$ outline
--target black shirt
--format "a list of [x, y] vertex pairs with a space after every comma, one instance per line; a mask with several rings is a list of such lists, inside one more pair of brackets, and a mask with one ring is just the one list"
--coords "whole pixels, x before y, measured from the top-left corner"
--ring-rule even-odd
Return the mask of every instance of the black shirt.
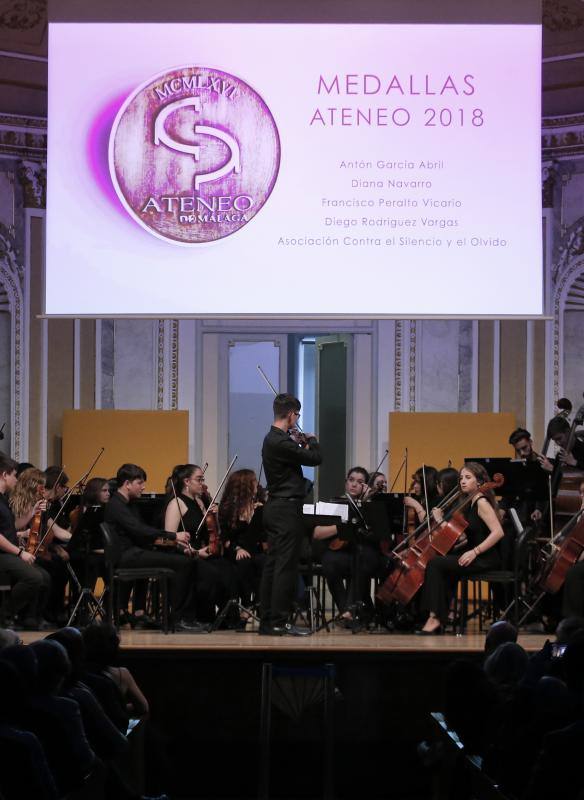
[[117, 491], [105, 506], [105, 522], [112, 526], [119, 538], [122, 552], [134, 547], [146, 548], [153, 545], [155, 539], [162, 537], [172, 539], [176, 539], [176, 534], [162, 531], [144, 523], [141, 519], [137, 504], [128, 501]]
[[0, 493], [0, 534], [1, 534], [12, 543], [17, 546], [18, 544], [15, 522], [15, 518], [13, 513], [9, 506], [6, 496]]
[[262, 458], [267, 484], [269, 498], [292, 498], [303, 499], [307, 494], [306, 485], [301, 466], [316, 466], [322, 464], [322, 458], [317, 440], [313, 437], [308, 440], [306, 448], [301, 447], [292, 440], [288, 433], [273, 425], [264, 440], [262, 450]]

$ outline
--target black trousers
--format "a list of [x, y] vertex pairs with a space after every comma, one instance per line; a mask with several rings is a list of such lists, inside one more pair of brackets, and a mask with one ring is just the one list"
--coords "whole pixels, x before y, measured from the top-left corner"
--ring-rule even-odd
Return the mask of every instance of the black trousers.
[[444, 625], [448, 620], [448, 607], [450, 592], [458, 577], [476, 574], [481, 572], [495, 570], [500, 568], [500, 559], [495, 549], [479, 556], [468, 567], [463, 567], [458, 564], [458, 560], [462, 554], [461, 552], [434, 557], [428, 564], [422, 594], [421, 608], [427, 613], [433, 612]]
[[238, 590], [237, 591], [243, 605], [249, 607], [251, 604], [253, 596], [258, 594], [262, 574], [265, 561], [265, 553], [253, 553], [250, 558], [242, 558], [233, 562], [235, 566]]
[[65, 561], [54, 554], [50, 554], [50, 558], [46, 559], [42, 558], [37, 558], [37, 565], [47, 572], [50, 577], [50, 584], [51, 588], [49, 594], [46, 607], [46, 614], [54, 619], [65, 612], [65, 590], [69, 579], [69, 575]]
[[380, 553], [372, 547], [360, 544], [352, 546], [359, 548], [357, 558], [352, 548], [334, 551], [329, 549], [324, 552], [321, 560], [323, 572], [333, 599], [340, 613], [346, 612], [355, 601], [362, 601], [371, 607], [370, 586], [371, 579], [376, 576], [380, 569], [382, 559]]
[[580, 617], [584, 616], [584, 561], [579, 561], [567, 571], [564, 587], [562, 610], [564, 617], [578, 616]]
[[304, 532], [304, 526], [302, 514], [302, 501], [295, 501], [273, 498], [264, 506], [263, 519], [264, 529], [267, 536], [267, 549], [260, 589], [261, 621], [264, 626], [280, 626], [286, 623], [290, 614], [297, 586], [299, 561]]
[[[177, 618], [180, 618], [190, 605], [197, 562], [184, 555], [177, 553], [167, 553], [147, 550], [140, 548], [134, 547], [123, 552], [119, 566], [129, 568], [154, 568], [158, 567], [171, 569], [174, 575], [170, 582], [171, 604], [173, 611]], [[144, 610], [144, 592], [136, 590], [134, 610]], [[120, 597], [120, 607], [126, 606], [130, 591], [130, 585], [124, 590], [121, 586]]]
[[235, 568], [231, 561], [222, 557], [212, 557], [205, 559], [198, 559], [197, 564], [197, 576], [195, 592], [195, 611], [197, 619], [204, 622], [212, 622], [216, 615], [216, 610], [220, 611], [229, 600], [237, 597], [237, 584]]
[[8, 553], [0, 553], [0, 571], [8, 575], [12, 588], [10, 595], [12, 610], [14, 614], [21, 613], [25, 616], [38, 618], [43, 614], [50, 591], [50, 578], [47, 572], [40, 568], [36, 563], [31, 565], [24, 562], [19, 556]]

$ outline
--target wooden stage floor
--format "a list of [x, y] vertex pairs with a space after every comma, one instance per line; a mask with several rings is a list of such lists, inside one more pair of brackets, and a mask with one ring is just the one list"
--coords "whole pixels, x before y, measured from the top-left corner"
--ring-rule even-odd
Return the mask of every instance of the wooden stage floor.
[[[428, 654], [433, 653], [479, 653], [483, 651], [485, 635], [477, 633], [461, 635], [418, 636], [413, 634], [388, 633], [384, 634], [363, 632], [356, 634], [344, 630], [331, 632], [321, 631], [309, 637], [277, 637], [261, 636], [253, 632], [238, 633], [227, 631], [218, 631], [211, 634], [199, 634], [179, 633], [166, 635], [157, 631], [121, 631], [121, 645], [123, 651], [182, 651], [200, 651], [222, 653], [281, 653], [286, 652], [314, 654], [321, 653], [359, 653], [372, 655], [376, 653]], [[525, 634], [519, 636], [519, 642], [529, 653], [538, 651], [548, 637], [541, 634]], [[19, 635], [25, 644], [44, 637], [46, 633], [24, 632]]]

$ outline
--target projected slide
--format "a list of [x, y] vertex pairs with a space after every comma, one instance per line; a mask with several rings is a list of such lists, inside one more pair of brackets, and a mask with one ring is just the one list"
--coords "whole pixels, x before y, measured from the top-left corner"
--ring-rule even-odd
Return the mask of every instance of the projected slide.
[[521, 25], [360, 25], [51, 23], [49, 34], [49, 131], [46, 274], [46, 313], [62, 315], [287, 315], [298, 316], [529, 315], [542, 313], [541, 171], [540, 166], [540, 26]]

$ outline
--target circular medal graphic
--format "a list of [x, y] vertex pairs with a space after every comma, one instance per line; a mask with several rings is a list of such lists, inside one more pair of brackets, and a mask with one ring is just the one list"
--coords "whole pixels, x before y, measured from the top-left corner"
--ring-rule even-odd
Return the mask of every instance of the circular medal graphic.
[[175, 244], [189, 246], [217, 241], [239, 231], [260, 211], [273, 190], [280, 165], [280, 142], [277, 127], [270, 111], [260, 95], [241, 79], [224, 71], [202, 66], [185, 66], [170, 70], [150, 78], [129, 96], [118, 113], [111, 130], [109, 145], [109, 169], [116, 192], [128, 213], [151, 234]]

